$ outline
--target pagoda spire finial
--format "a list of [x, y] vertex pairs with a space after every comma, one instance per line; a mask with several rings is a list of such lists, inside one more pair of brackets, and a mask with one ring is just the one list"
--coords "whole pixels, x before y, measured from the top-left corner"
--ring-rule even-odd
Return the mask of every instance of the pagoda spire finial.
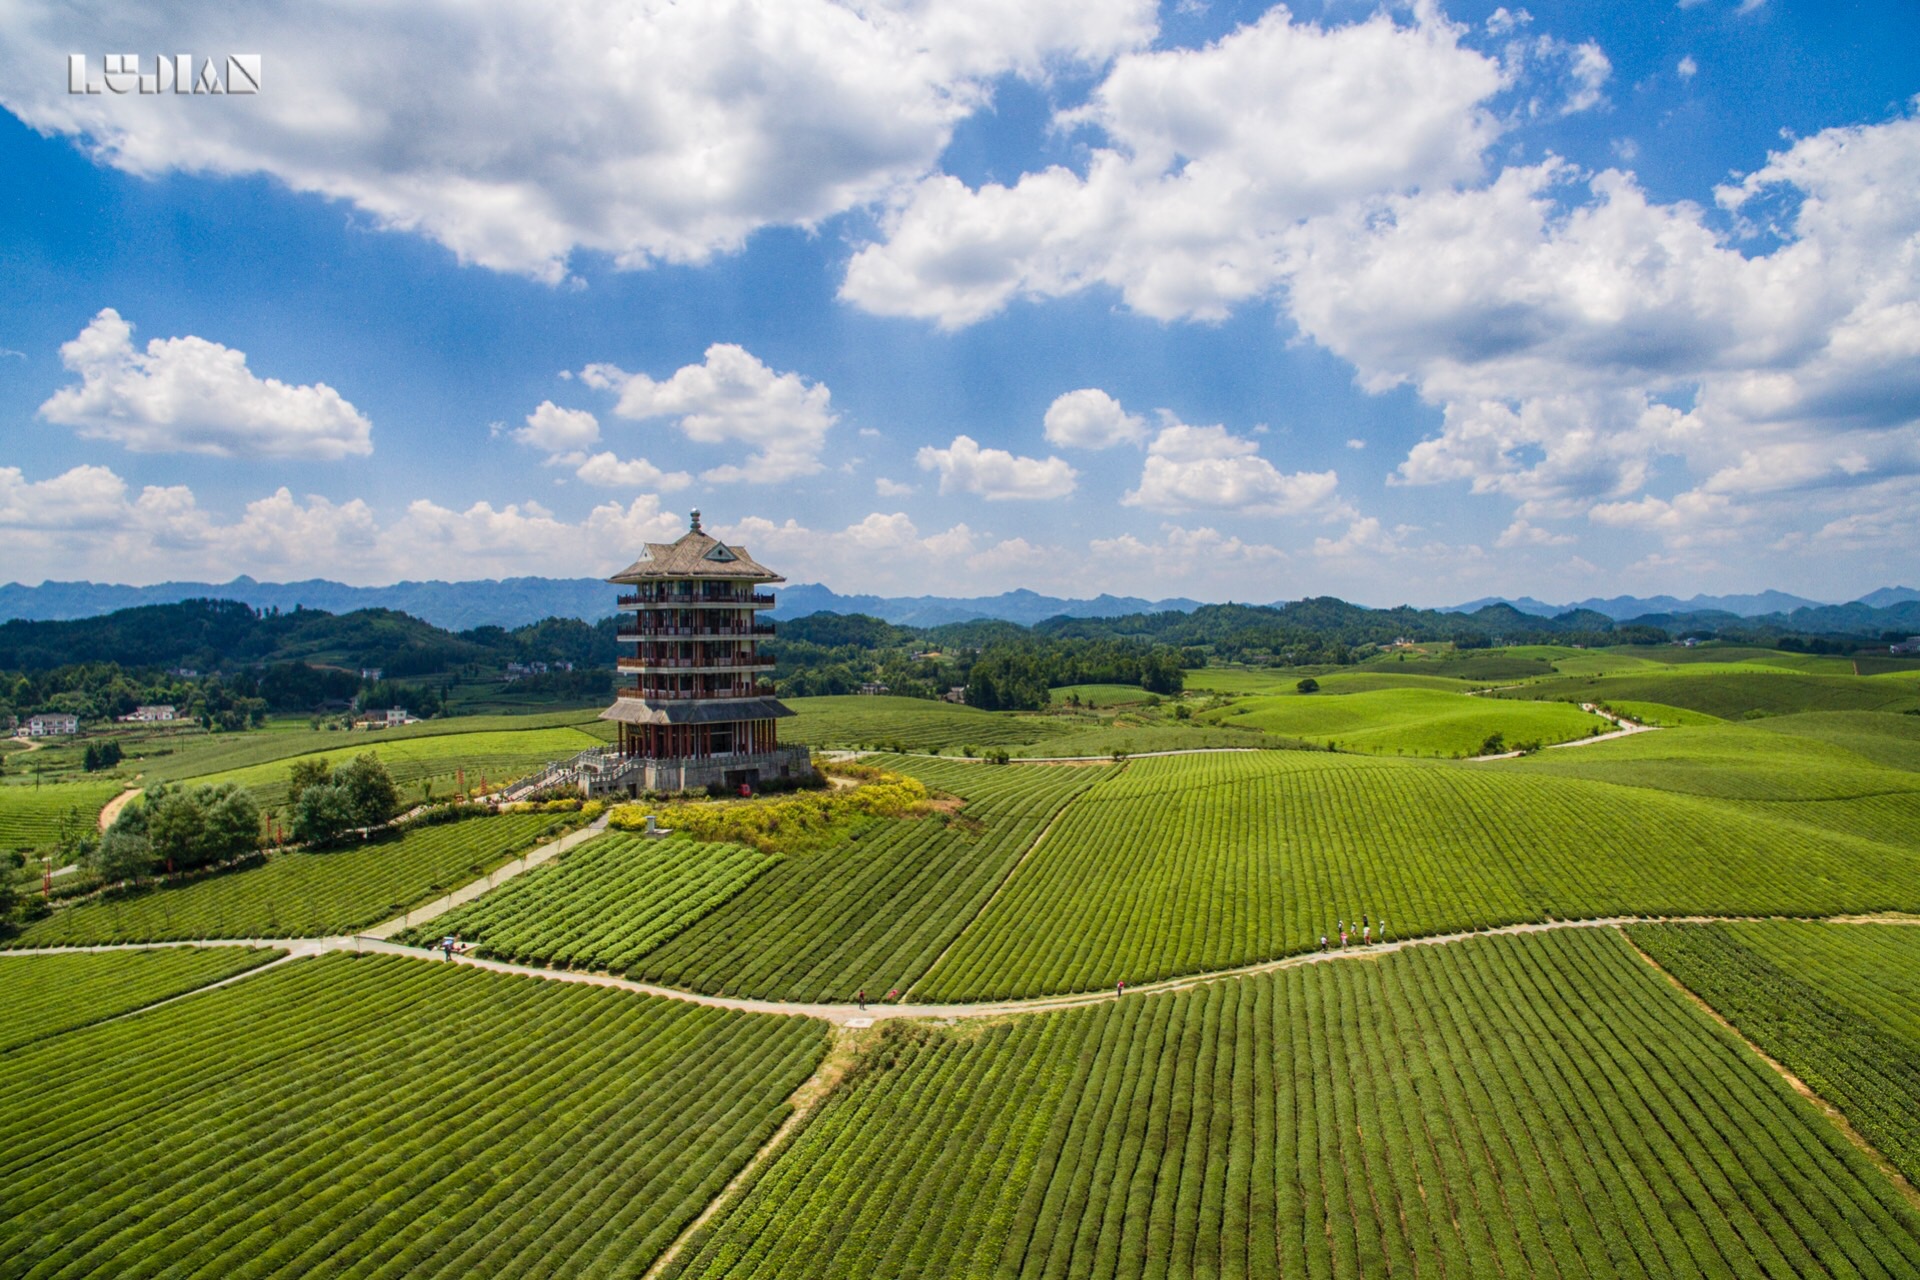
[[690, 530], [697, 533], [701, 531], [701, 514], [700, 509], [696, 508], [691, 510]]

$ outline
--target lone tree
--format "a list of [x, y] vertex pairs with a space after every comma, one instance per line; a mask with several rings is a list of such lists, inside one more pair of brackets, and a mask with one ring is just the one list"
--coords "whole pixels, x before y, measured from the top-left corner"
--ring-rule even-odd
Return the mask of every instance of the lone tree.
[[1310, 694], [1319, 691], [1320, 686], [1314, 677], [1307, 677], [1297, 681], [1296, 690], [1302, 694]]

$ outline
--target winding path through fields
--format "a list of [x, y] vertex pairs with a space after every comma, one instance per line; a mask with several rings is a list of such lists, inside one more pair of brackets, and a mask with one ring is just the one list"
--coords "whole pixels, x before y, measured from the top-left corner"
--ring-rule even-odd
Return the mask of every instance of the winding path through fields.
[[[1185, 990], [1205, 984], [1321, 963], [1368, 960], [1415, 947], [1445, 945], [1471, 939], [1572, 929], [1612, 928], [1641, 923], [1705, 924], [1761, 920], [1760, 916], [1612, 916], [1573, 920], [1549, 920], [1397, 939], [1383, 943], [1302, 953], [1241, 966], [1181, 976], [1128, 987], [1124, 997], [1105, 990], [1001, 1001], [944, 1004], [872, 1003], [864, 1010], [849, 1004], [770, 1001], [706, 994], [628, 979], [604, 972], [556, 969], [460, 955], [449, 962], [551, 981], [608, 987], [737, 1011], [819, 1018], [839, 1026], [861, 1028], [892, 1019], [961, 1020], [1077, 1008], [1121, 998], [1145, 997]], [[288, 957], [214, 984], [223, 986], [292, 960], [340, 951], [373, 952], [432, 959], [438, 950], [401, 944], [371, 933], [313, 938], [243, 938], [147, 943], [95, 944], [0, 951], [0, 958], [90, 952], [133, 951], [167, 947], [253, 947], [286, 949]], [[1920, 916], [1833, 916], [1836, 923], [1920, 926]], [[397, 921], [379, 928], [399, 932]]]
[[127, 805], [142, 793], [142, 788], [132, 787], [123, 791], [108, 802], [102, 809], [98, 818], [98, 830], [104, 833], [112, 824]]

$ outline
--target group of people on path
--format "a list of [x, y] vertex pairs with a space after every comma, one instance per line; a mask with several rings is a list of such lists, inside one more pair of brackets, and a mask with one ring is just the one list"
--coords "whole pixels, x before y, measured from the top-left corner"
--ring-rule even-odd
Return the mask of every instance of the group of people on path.
[[455, 954], [466, 954], [470, 947], [456, 935], [446, 935], [441, 940], [440, 947], [446, 959], [450, 961]]
[[[1367, 914], [1363, 913], [1359, 931], [1352, 930], [1348, 922], [1343, 919], [1338, 922], [1338, 940], [1341, 949], [1346, 949], [1355, 938], [1355, 933], [1360, 946], [1370, 946], [1374, 941], [1374, 923]], [[1386, 922], [1384, 918], [1379, 923], [1379, 942], [1386, 942]], [[1329, 947], [1329, 939], [1325, 933], [1319, 936], [1319, 950], [1326, 951]]]

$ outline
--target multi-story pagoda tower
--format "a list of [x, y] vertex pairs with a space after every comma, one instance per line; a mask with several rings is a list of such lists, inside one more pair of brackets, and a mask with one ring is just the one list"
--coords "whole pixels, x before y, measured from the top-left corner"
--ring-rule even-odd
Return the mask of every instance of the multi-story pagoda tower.
[[760, 678], [775, 662], [759, 653], [758, 641], [774, 633], [773, 624], [759, 620], [759, 613], [774, 606], [773, 595], [757, 588], [786, 580], [753, 560], [744, 547], [730, 547], [702, 531], [699, 510], [694, 510], [689, 531], [671, 544], [649, 544], [636, 562], [609, 580], [632, 589], [619, 596], [619, 642], [635, 646], [616, 660], [621, 679], [615, 703], [600, 717], [618, 722], [619, 786], [629, 791], [675, 791], [799, 779], [812, 773], [806, 748], [779, 745], [774, 722], [793, 713], [774, 697], [771, 683]]

